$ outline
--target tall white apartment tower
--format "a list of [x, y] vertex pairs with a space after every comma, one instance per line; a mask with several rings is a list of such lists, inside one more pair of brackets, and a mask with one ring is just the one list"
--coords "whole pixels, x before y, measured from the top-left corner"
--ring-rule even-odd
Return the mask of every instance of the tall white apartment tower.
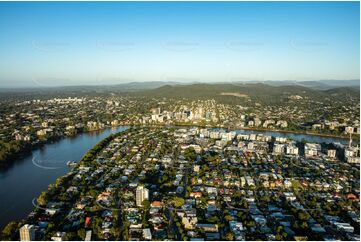
[[136, 205], [138, 206], [142, 206], [142, 202], [149, 199], [149, 190], [143, 186], [138, 186], [136, 190]]
[[21, 227], [19, 233], [20, 231], [20, 240], [23, 241], [34, 241], [35, 239], [35, 233], [36, 229], [34, 225], [25, 224], [25, 225]]

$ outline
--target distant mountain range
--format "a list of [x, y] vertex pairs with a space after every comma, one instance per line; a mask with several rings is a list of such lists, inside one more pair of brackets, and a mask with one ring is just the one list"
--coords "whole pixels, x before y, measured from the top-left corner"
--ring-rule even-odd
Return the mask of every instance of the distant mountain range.
[[109, 85], [90, 85], [68, 86], [61, 86], [57, 87], [47, 86], [27, 87], [21, 88], [0, 88], [0, 91], [4, 92], [9, 91], [19, 91], [21, 92], [26, 91], [43, 90], [76, 91], [89, 91], [93, 90], [110, 91], [135, 91], [153, 89], [168, 85], [182, 85], [205, 84], [211, 85], [228, 84], [236, 85], [243, 84], [253, 84], [258, 83], [265, 84], [271, 86], [300, 86], [307, 87], [313, 89], [324, 90], [331, 89], [337, 87], [350, 87], [354, 88], [359, 89], [360, 85], [360, 80], [328, 80], [306, 81], [297, 81], [285, 80], [281, 81], [271, 80], [266, 81], [254, 81], [232, 82], [165, 82], [159, 81], [137, 82], [132, 82], [119, 84]]
[[0, 92], [37, 92], [41, 91], [56, 92], [63, 92], [61, 91], [70, 92], [78, 92], [76, 91], [85, 92], [94, 91], [98, 92], [121, 91], [126, 92], [144, 90], [154, 89], [168, 84], [175, 85], [180, 84], [176, 82], [163, 82], [157, 81], [159, 82], [132, 82], [119, 84], [109, 85], [96, 85], [62, 86], [38, 86], [34, 87], [12, 88], [0, 88]]
[[170, 82], [134, 82], [115, 85], [83, 86], [47, 87], [12, 89], [0, 89], [0, 96], [4, 97], [9, 96], [21, 96], [23, 92], [27, 95], [45, 95], [49, 96], [56, 95], [63, 96], [67, 95], [76, 96], [80, 93], [87, 94], [106, 95], [113, 94], [138, 96], [155, 97], [202, 99], [208, 99], [212, 98], [226, 102], [233, 103], [246, 102], [250, 99], [264, 103], [277, 103], [285, 100], [292, 96], [298, 95], [302, 97], [321, 101], [330, 98], [342, 100], [348, 96], [359, 98], [360, 83], [359, 80], [347, 80], [343, 81], [329, 80], [322, 80], [318, 81], [268, 81], [264, 82], [252, 81], [248, 82], [216, 83], [192, 83]]
[[[350, 87], [354, 88], [359, 89], [360, 85], [360, 80], [329, 80], [307, 81], [287, 81], [289, 80], [281, 81], [274, 81], [270, 80], [268, 81], [262, 81], [228, 82], [190, 82], [186, 83], [178, 82], [160, 82], [162, 81], [154, 82], [134, 82], [115, 85], [108, 86], [113, 90], [115, 89], [117, 90], [132, 91], [154, 89], [164, 86], [168, 85], [172, 86], [179, 85], [185, 85], [204, 84], [209, 85], [230, 84], [234, 85], [243, 84], [250, 84], [259, 83], [268, 85], [273, 86], [301, 86], [319, 90], [326, 90], [338, 87]], [[105, 86], [101, 86], [102, 88], [107, 87]], [[91, 86], [88, 87], [91, 88]]]
[[253, 83], [247, 82], [249, 83], [233, 83], [211, 84], [202, 83], [192, 84], [186, 84], [166, 85], [156, 88], [134, 92], [133, 95], [137, 95], [144, 96], [162, 98], [162, 97], [171, 98], [207, 99], [213, 98], [225, 102], [231, 103], [246, 102], [250, 99], [264, 103], [277, 103], [287, 99], [293, 96], [298, 96], [305, 98], [321, 101], [330, 98], [342, 100], [348, 96], [359, 98], [359, 89], [354, 86], [335, 87], [324, 90], [317, 88], [312, 88], [300, 85], [293, 84], [289, 85], [272, 85], [254, 82]]
[[278, 86], [291, 85], [295, 85], [307, 87], [314, 89], [323, 90], [331, 89], [337, 87], [350, 87], [359, 88], [360, 84], [360, 80], [328, 80], [308, 81], [290, 81], [287, 80], [283, 81], [269, 81], [261, 82], [269, 85]]

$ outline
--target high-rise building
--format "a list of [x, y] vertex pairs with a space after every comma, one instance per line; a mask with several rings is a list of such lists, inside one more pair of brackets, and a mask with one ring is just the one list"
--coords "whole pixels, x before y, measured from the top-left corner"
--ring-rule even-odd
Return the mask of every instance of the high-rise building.
[[281, 154], [285, 152], [284, 151], [285, 146], [286, 145], [282, 144], [275, 143], [273, 147], [273, 152], [277, 154]]
[[327, 156], [331, 158], [335, 158], [336, 156], [336, 150], [332, 149], [328, 149], [330, 150], [327, 150]]
[[149, 199], [149, 190], [143, 186], [138, 186], [136, 190], [136, 205], [138, 206], [142, 206], [142, 202]]
[[306, 143], [304, 147], [305, 156], [307, 157], [318, 156], [321, 151], [321, 145], [316, 143]]
[[23, 241], [34, 241], [35, 239], [35, 235], [36, 229], [34, 225], [25, 224], [25, 225], [20, 228], [20, 240]]

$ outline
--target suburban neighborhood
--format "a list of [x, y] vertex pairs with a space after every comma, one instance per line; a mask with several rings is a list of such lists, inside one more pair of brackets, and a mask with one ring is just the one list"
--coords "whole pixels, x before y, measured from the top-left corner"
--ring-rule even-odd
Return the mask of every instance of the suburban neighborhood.
[[261, 134], [244, 134], [221, 129], [189, 128], [158, 128], [144, 127], [129, 129], [106, 138], [87, 153], [70, 172], [56, 181], [34, 201], [36, 207], [22, 223], [16, 238], [22, 240], [127, 240], [332, 240], [359, 240], [360, 215], [359, 210], [359, 147], [350, 145], [298, 142], [284, 138], [268, 136]]

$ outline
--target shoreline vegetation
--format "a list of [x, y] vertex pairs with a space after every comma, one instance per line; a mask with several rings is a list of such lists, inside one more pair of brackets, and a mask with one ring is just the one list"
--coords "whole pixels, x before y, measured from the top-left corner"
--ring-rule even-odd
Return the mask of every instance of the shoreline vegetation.
[[[273, 129], [250, 127], [226, 126], [222, 125], [210, 124], [179, 123], [169, 124], [146, 124], [148, 125], [133, 123], [122, 123], [116, 126], [106, 126], [103, 128], [88, 130], [79, 132], [70, 136], [62, 135], [64, 136], [55, 136], [51, 137], [47, 140], [40, 140], [34, 143], [28, 143], [21, 141], [12, 141], [8, 143], [0, 140], [0, 148], [5, 150], [3, 156], [0, 155], [0, 172], [8, 168], [14, 164], [15, 160], [20, 158], [25, 157], [30, 154], [35, 150], [42, 147], [47, 144], [59, 141], [67, 137], [75, 137], [80, 134], [97, 132], [102, 131], [106, 129], [112, 128], [116, 128], [121, 126], [138, 127], [161, 127], [165, 126], [186, 127], [214, 128], [224, 129], [228, 130], [232, 129], [237, 130], [245, 130], [261, 132], [275, 132], [293, 134], [308, 135], [322, 137], [342, 139], [346, 140], [350, 137], [346, 135], [324, 134], [326, 133], [303, 131], [305, 130], [291, 130]], [[352, 140], [360, 141], [360, 136], [356, 134], [352, 134]], [[12, 147], [8, 148], [4, 148], [8, 144], [13, 144], [15, 148]], [[15, 152], [8, 152], [12, 150]]]

